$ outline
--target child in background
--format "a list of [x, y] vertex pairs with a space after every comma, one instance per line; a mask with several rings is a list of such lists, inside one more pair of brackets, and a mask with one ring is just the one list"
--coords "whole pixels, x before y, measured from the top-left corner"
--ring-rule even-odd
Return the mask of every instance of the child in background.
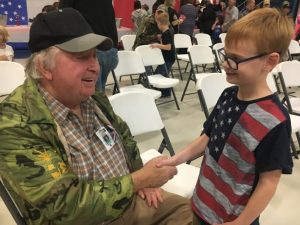
[[[175, 53], [174, 36], [173, 32], [169, 29], [169, 17], [168, 13], [164, 12], [161, 13], [155, 17], [159, 30], [162, 32], [161, 37], [161, 42], [160, 44], [156, 43], [149, 45], [153, 48], [157, 48], [161, 49], [167, 70], [166, 72], [164, 65], [159, 65], [156, 69], [154, 73], [157, 74], [161, 74], [166, 77], [170, 77], [168, 75], [171, 69], [171, 68], [175, 61]], [[166, 89], [162, 89], [162, 97], [170, 97], [171, 95], [171, 90], [172, 89], [168, 88]]]
[[212, 26], [212, 32], [211, 37], [213, 44], [215, 44], [221, 42], [219, 35], [222, 33], [222, 28], [223, 20], [224, 20], [222, 15], [218, 15], [216, 18], [216, 19], [213, 25]]
[[263, 8], [254, 11], [240, 19], [231, 26], [226, 36], [224, 49], [219, 51], [228, 82], [235, 85], [224, 90], [211, 114], [205, 123], [203, 133], [182, 151], [174, 156], [157, 164], [157, 166], [172, 165], [177, 165], [197, 157], [204, 153], [201, 169], [192, 199], [192, 208], [194, 212], [194, 224], [205, 225], [209, 224], [216, 225], [224, 224], [229, 225], [259, 225], [259, 216], [267, 206], [275, 193], [281, 174], [292, 174], [293, 163], [290, 149], [291, 133], [291, 124], [288, 112], [281, 103], [277, 95], [270, 90], [266, 80], [269, 72], [276, 66], [287, 51], [293, 31], [293, 27], [287, 16], [281, 14], [277, 9]]
[[14, 51], [12, 47], [6, 44], [6, 43], [8, 40], [9, 35], [7, 29], [3, 26], [0, 25], [0, 61], [12, 61], [14, 56]]

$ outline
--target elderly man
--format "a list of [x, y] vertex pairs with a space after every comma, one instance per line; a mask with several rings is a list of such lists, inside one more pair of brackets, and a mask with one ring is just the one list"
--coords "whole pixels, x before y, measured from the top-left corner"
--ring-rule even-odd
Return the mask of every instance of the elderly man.
[[79, 12], [70, 8], [38, 15], [31, 26], [29, 48], [33, 53], [26, 67], [27, 78], [24, 84], [18, 88], [0, 104], [0, 174], [28, 224], [40, 225], [51, 224], [60, 225], [139, 224], [143, 225], [152, 224], [192, 224], [192, 215], [188, 200], [179, 196], [167, 193], [158, 188], [176, 174], [176, 168], [172, 166], [160, 168], [155, 166], [160, 158], [153, 159], [143, 167], [139, 152], [127, 126], [119, 117], [114, 114], [106, 96], [99, 92], [95, 93], [95, 85], [100, 70], [96, 54], [96, 48], [106, 50], [112, 46], [112, 40], [95, 34]]

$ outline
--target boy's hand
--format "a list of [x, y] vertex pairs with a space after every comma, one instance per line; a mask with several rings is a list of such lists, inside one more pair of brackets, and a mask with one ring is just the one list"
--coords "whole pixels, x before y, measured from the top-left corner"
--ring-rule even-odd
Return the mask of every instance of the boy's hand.
[[176, 163], [173, 157], [169, 157], [171, 158], [164, 158], [158, 161], [156, 165], [156, 166], [160, 168], [160, 167], [167, 166], [176, 166]]
[[156, 43], [152, 44], [150, 44], [150, 47], [153, 48], [158, 48], [158, 44]]

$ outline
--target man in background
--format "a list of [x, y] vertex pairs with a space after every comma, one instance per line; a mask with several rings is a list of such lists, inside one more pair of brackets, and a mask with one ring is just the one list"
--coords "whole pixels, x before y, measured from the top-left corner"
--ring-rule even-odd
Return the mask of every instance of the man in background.
[[91, 0], [87, 1], [83, 0], [60, 0], [59, 4], [59, 8], [71, 7], [79, 11], [87, 21], [90, 25], [95, 33], [101, 35], [111, 38], [113, 41], [113, 48], [107, 51], [98, 50], [97, 55], [99, 62], [101, 66], [100, 75], [96, 84], [96, 87], [100, 90], [104, 92], [108, 74], [112, 70], [117, 67], [118, 61], [117, 48], [118, 42], [118, 38], [116, 25], [115, 20], [115, 14], [113, 6], [111, 0]]

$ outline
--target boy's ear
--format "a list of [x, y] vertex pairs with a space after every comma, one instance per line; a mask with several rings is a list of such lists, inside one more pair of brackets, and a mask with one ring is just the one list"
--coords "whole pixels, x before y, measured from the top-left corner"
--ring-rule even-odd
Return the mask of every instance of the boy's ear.
[[280, 56], [279, 53], [274, 52], [270, 54], [266, 57], [268, 57], [264, 69], [268, 71], [268, 72], [272, 71], [274, 67], [278, 64], [280, 60]]
[[52, 80], [53, 76], [52, 78], [52, 73], [49, 69], [49, 68], [46, 67], [43, 61], [39, 58], [37, 58], [36, 65], [37, 70], [40, 74], [41, 76], [47, 80]]

